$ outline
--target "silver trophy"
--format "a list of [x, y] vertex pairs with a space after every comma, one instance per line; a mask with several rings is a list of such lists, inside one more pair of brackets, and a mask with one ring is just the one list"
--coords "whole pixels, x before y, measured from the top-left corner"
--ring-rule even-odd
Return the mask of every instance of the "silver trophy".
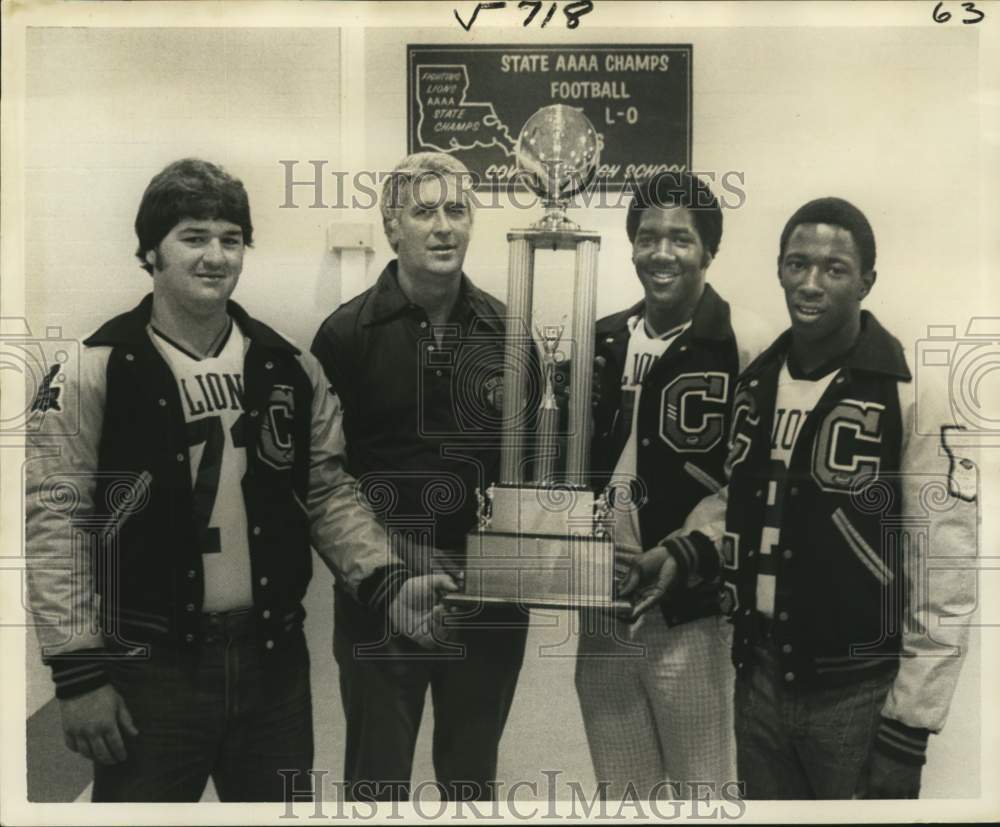
[[[480, 508], [478, 528], [469, 535], [464, 590], [445, 599], [452, 605], [515, 604], [528, 607], [593, 608], [624, 612], [630, 605], [614, 598], [614, 551], [606, 498], [596, 497], [587, 483], [590, 442], [590, 410], [596, 307], [597, 258], [601, 236], [566, 219], [568, 201], [591, 184], [598, 168], [600, 141], [591, 123], [579, 110], [561, 104], [541, 108], [525, 123], [517, 142], [519, 178], [541, 197], [546, 214], [529, 228], [509, 231], [508, 321], [505, 348], [503, 423], [521, 422], [529, 397], [529, 368], [522, 356], [525, 335], [530, 335], [533, 312], [535, 251], [541, 249], [575, 252], [575, 272], [572, 305], [572, 350], [566, 431], [560, 435], [553, 376], [564, 325], [550, 325], [537, 329], [544, 386], [534, 435], [517, 426], [502, 428], [500, 479], [478, 494]], [[565, 453], [565, 470], [558, 475], [555, 468]]]

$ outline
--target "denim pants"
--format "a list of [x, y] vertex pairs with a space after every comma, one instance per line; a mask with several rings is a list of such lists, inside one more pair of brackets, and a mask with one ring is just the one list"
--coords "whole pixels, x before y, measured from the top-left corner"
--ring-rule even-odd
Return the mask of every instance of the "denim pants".
[[860, 680], [847, 686], [793, 689], [784, 681], [777, 657], [770, 647], [759, 646], [755, 650], [755, 665], [751, 675], [737, 678], [735, 693], [735, 717], [738, 775], [745, 784], [745, 798], [750, 799], [847, 799], [853, 796], [875, 738], [885, 700], [894, 679], [894, 673]]
[[94, 763], [94, 802], [198, 802], [211, 775], [221, 801], [282, 801], [286, 794], [279, 768], [306, 771], [312, 767], [313, 743], [309, 659], [301, 626], [288, 632], [266, 665], [255, 636], [252, 610], [204, 615], [202, 646], [197, 661], [165, 645], [152, 645], [150, 658], [130, 658], [112, 662], [110, 680], [125, 702], [139, 733], [135, 737], [124, 736], [127, 760], [110, 766]]

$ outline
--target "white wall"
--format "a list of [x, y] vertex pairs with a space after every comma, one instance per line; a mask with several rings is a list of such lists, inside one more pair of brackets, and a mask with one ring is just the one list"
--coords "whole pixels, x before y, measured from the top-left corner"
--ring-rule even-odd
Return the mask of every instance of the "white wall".
[[81, 336], [118, 310], [129, 309], [152, 285], [133, 255], [136, 245], [133, 224], [141, 195], [150, 178], [170, 161], [191, 155], [220, 163], [247, 185], [255, 228], [255, 250], [249, 252], [235, 298], [307, 346], [329, 303], [336, 300], [336, 260], [325, 253], [324, 229], [329, 217], [319, 211], [284, 209], [284, 173], [278, 159], [328, 159], [333, 167], [340, 161], [340, 29], [128, 29], [42, 28], [29, 30], [26, 87], [26, 301], [32, 321], [63, 326], [65, 335]]

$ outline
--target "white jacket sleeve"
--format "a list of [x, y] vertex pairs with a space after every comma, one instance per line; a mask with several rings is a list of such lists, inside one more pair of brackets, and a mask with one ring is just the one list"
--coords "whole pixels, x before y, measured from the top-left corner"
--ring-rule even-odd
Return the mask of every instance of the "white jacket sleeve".
[[[920, 398], [915, 400], [912, 383], [899, 383], [903, 419], [903, 436], [901, 466], [902, 530], [909, 541], [909, 553], [905, 555], [906, 597], [900, 669], [884, 706], [883, 717], [910, 728], [937, 732], [943, 727], [968, 644], [968, 623], [976, 607], [977, 583], [979, 476], [974, 449], [969, 447], [971, 435], [954, 422], [947, 393], [921, 389]], [[921, 428], [918, 434], [916, 414], [919, 407]]]
[[342, 586], [363, 602], [376, 606], [390, 595], [393, 585], [386, 576], [402, 570], [401, 560], [391, 551], [386, 535], [353, 478], [346, 470], [346, 447], [343, 429], [343, 410], [318, 361], [310, 353], [303, 353], [298, 357], [314, 388], [311, 427], [311, 462], [307, 510], [310, 518], [312, 544]]
[[64, 697], [94, 688], [105, 680], [99, 654], [105, 643], [99, 625], [89, 543], [76, 541], [74, 523], [93, 515], [98, 463], [98, 451], [103, 422], [108, 348], [82, 348], [78, 367], [68, 363], [62, 367], [62, 382], [52, 373], [49, 386], [44, 385], [36, 398], [26, 447], [25, 492], [28, 605], [46, 663], [52, 666], [57, 695]]

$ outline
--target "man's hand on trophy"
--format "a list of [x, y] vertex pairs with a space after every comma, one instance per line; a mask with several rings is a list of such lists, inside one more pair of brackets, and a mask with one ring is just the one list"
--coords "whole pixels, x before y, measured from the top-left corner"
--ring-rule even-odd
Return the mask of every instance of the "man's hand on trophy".
[[445, 612], [441, 600], [446, 593], [457, 591], [459, 587], [450, 575], [441, 573], [411, 577], [405, 581], [396, 597], [389, 606], [389, 618], [394, 629], [410, 638], [424, 648], [434, 648], [437, 644], [446, 642], [443, 623]]
[[[599, 405], [602, 397], [602, 376], [606, 363], [605, 357], [599, 355], [594, 357], [591, 387], [591, 404], [594, 409]], [[558, 364], [556, 369], [555, 388], [557, 395], [562, 397], [564, 402], [569, 399], [572, 389], [569, 379], [571, 367], [569, 359]]]
[[677, 575], [677, 563], [662, 544], [641, 553], [635, 558], [619, 589], [619, 596], [624, 597], [634, 594], [632, 617], [637, 618], [661, 601], [672, 585]]

